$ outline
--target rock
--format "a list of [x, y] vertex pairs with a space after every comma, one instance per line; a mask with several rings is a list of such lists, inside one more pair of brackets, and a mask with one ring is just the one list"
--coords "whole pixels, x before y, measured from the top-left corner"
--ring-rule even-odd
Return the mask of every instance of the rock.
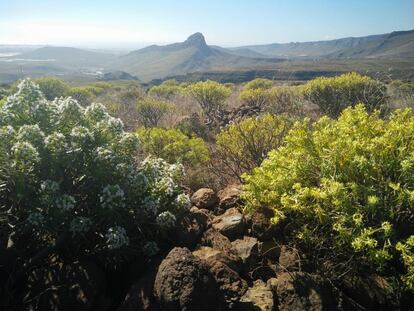
[[238, 271], [240, 271], [241, 265], [240, 259], [237, 257], [232, 254], [234, 253], [227, 253], [223, 251], [215, 249], [211, 247], [201, 246], [201, 247], [194, 251], [193, 250], [193, 255], [209, 263], [213, 262], [218, 261], [228, 266], [232, 269]]
[[278, 260], [279, 259], [281, 250], [279, 245], [273, 240], [268, 240], [270, 241], [266, 241], [259, 243], [259, 252], [261, 257], [270, 259], [274, 260]]
[[234, 208], [229, 208], [223, 215], [217, 216], [213, 219], [212, 223], [212, 227], [217, 230], [221, 233], [226, 236], [231, 240], [233, 240], [243, 235], [245, 228], [245, 224], [243, 216], [238, 209]]
[[[201, 251], [197, 251], [193, 252], [196, 257], [202, 255], [202, 259], [206, 262], [209, 267], [211, 272], [220, 288], [221, 291], [227, 304], [227, 308], [231, 308], [234, 307], [234, 303], [239, 300], [242, 295], [246, 292], [248, 286], [246, 281], [241, 278], [237, 272], [229, 267], [225, 262], [229, 262], [229, 258], [223, 258], [224, 253], [219, 256], [217, 252], [223, 253], [209, 248], [205, 248]], [[210, 255], [206, 255], [209, 251]], [[234, 264], [232, 261], [230, 264]]]
[[297, 251], [294, 249], [285, 245], [282, 245], [280, 250], [279, 263], [280, 271], [282, 272], [298, 270], [299, 266], [299, 261], [300, 259]]
[[245, 236], [244, 235], [243, 239], [238, 239], [232, 242], [232, 246], [238, 256], [240, 257], [244, 264], [249, 264], [257, 262], [257, 260], [259, 253], [259, 244], [257, 239], [253, 237]]
[[148, 311], [156, 311], [160, 310], [154, 299], [153, 294], [154, 281], [157, 270], [153, 268], [132, 285], [120, 307], [116, 311], [133, 311], [137, 310]]
[[286, 273], [286, 272], [279, 275], [276, 281], [269, 284], [274, 287], [276, 284], [278, 301], [278, 310], [283, 311], [295, 311], [310, 310], [314, 311], [331, 310], [338, 310], [338, 305], [334, 298], [336, 296], [327, 282], [317, 275], [299, 272]]
[[240, 196], [241, 192], [241, 186], [239, 185], [229, 185], [224, 189], [218, 192], [219, 206], [220, 211], [224, 211], [228, 209], [233, 207], [237, 207], [241, 202]]
[[108, 310], [110, 303], [109, 299], [104, 296], [106, 285], [106, 279], [102, 270], [92, 262], [80, 262], [66, 263], [57, 257], [53, 257], [46, 265], [32, 270], [28, 278], [27, 285], [29, 289], [29, 293], [26, 299], [28, 305], [26, 307], [31, 310], [86, 310]]
[[213, 209], [218, 199], [216, 194], [213, 189], [207, 188], [202, 188], [198, 190], [191, 196], [191, 201], [196, 207], [208, 209]]
[[208, 210], [200, 209], [193, 207], [187, 215], [183, 219], [179, 228], [177, 232], [176, 245], [181, 246], [192, 248], [196, 245], [204, 231], [207, 229], [212, 218]]
[[250, 232], [251, 230], [251, 235], [257, 238], [262, 241], [272, 240], [276, 236], [277, 232], [275, 225], [271, 223], [270, 219], [274, 216], [272, 215], [271, 211], [258, 211], [250, 215], [251, 227]]
[[398, 300], [393, 293], [392, 286], [383, 277], [374, 274], [366, 277], [356, 276], [347, 276], [344, 278], [340, 287], [345, 295], [343, 298], [344, 300], [344, 304], [348, 310], [355, 309], [359, 305], [369, 310], [399, 310]]
[[222, 310], [223, 299], [219, 290], [219, 288], [206, 263], [197, 258], [186, 248], [175, 247], [170, 252], [160, 265], [157, 272], [154, 285], [154, 294], [162, 310], [170, 311], [181, 310]]
[[249, 288], [242, 298], [240, 300], [239, 306], [241, 310], [245, 310], [248, 311], [252, 310], [257, 311], [261, 310], [262, 311], [270, 311], [275, 310], [275, 301], [273, 293], [270, 287], [264, 282], [260, 280], [254, 281], [253, 287]]

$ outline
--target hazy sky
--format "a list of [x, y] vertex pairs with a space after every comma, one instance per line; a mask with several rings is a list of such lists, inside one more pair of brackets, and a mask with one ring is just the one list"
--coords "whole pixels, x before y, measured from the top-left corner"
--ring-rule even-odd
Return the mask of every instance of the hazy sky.
[[0, 0], [0, 44], [40, 44], [102, 46], [107, 44], [124, 45], [136, 45], [149, 42], [162, 43], [182, 41], [189, 35], [198, 31], [204, 34], [208, 43], [229, 46], [263, 43], [322, 40], [351, 36], [360, 36], [390, 32], [394, 30], [403, 30], [414, 29], [414, 0], [232, 0], [116, 0]]

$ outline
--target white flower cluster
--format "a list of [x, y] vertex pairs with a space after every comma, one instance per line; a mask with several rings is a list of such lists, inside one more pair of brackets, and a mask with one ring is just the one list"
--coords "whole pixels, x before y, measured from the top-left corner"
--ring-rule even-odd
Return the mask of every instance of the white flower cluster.
[[138, 150], [139, 146], [139, 140], [137, 135], [132, 133], [124, 133], [121, 138], [117, 144], [117, 150], [118, 150], [123, 153], [128, 154], [132, 153], [137, 150]]
[[70, 134], [71, 142], [73, 147], [77, 148], [81, 148], [82, 147], [86, 144], [91, 143], [93, 140], [93, 136], [91, 132], [86, 127], [82, 126], [77, 126], [72, 129], [72, 130]]
[[74, 208], [76, 203], [76, 201], [74, 197], [69, 195], [64, 194], [57, 199], [56, 203], [57, 207], [65, 211], [68, 211]]
[[156, 219], [157, 224], [162, 228], [166, 229], [170, 229], [174, 227], [176, 223], [176, 218], [171, 212], [167, 211], [165, 211], [158, 215]]
[[155, 216], [157, 212], [158, 208], [158, 204], [149, 196], [147, 197], [145, 197], [145, 199], [143, 201], [142, 207], [145, 213], [149, 215]]
[[36, 146], [40, 146], [43, 143], [45, 136], [37, 124], [35, 125], [24, 125], [19, 128], [16, 138], [17, 141], [27, 141]]
[[152, 241], [148, 241], [143, 247], [143, 251], [146, 256], [151, 257], [155, 255], [159, 252], [159, 248], [156, 242]]
[[93, 124], [94, 124], [103, 120], [109, 117], [109, 116], [106, 110], [105, 106], [99, 103], [92, 103], [92, 104], [88, 106], [85, 110], [85, 116], [88, 121]]
[[117, 226], [109, 228], [105, 236], [107, 241], [107, 245], [109, 249], [113, 250], [114, 249], [118, 249], [124, 246], [128, 246], [129, 244], [129, 239], [124, 228], [119, 226]]
[[189, 196], [183, 193], [177, 196], [175, 201], [176, 201], [177, 206], [181, 209], [185, 210], [189, 210], [190, 209], [192, 205]]
[[100, 198], [100, 202], [103, 208], [107, 208], [111, 209], [123, 207], [125, 206], [125, 196], [124, 192], [120, 187], [119, 185], [107, 185], [103, 190], [101, 195]]
[[46, 137], [44, 142], [47, 149], [53, 154], [65, 154], [68, 149], [67, 144], [65, 141], [65, 135], [59, 132], [53, 132], [53, 133]]
[[70, 97], [65, 98], [61, 98], [57, 99], [56, 103], [58, 107], [59, 120], [58, 121], [60, 126], [74, 126], [74, 124], [78, 124], [83, 117], [84, 112], [84, 108], [79, 105], [78, 102]]
[[2, 142], [10, 142], [13, 138], [15, 134], [15, 131], [12, 126], [8, 125], [6, 126], [4, 126], [0, 127], [0, 138]]
[[70, 230], [73, 234], [84, 233], [89, 231], [92, 225], [92, 221], [87, 217], [77, 216], [79, 217], [75, 217], [70, 223]]
[[31, 171], [40, 160], [39, 154], [37, 150], [33, 145], [28, 142], [24, 141], [18, 141], [12, 146], [11, 150], [13, 162], [12, 161], [12, 166], [16, 167], [23, 171]]
[[33, 213], [29, 213], [27, 220], [31, 225], [37, 227], [41, 227], [44, 223], [44, 216], [39, 212], [31, 212]]
[[123, 129], [124, 125], [120, 119], [108, 116], [107, 118], [97, 123], [95, 129], [97, 133], [98, 133], [102, 136], [108, 138], [112, 138], [117, 137], [123, 134]]
[[106, 163], [107, 164], [116, 162], [116, 155], [114, 151], [110, 149], [103, 147], [98, 147], [95, 152], [95, 161], [102, 163]]

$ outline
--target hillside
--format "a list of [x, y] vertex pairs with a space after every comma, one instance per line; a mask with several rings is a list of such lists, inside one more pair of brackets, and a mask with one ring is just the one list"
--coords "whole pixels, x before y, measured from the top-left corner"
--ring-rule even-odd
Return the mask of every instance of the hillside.
[[23, 59], [44, 60], [52, 60], [60, 65], [64, 65], [89, 66], [97, 66], [109, 61], [115, 57], [114, 55], [103, 53], [90, 51], [76, 48], [68, 47], [57, 47], [47, 46], [49, 47], [44, 47], [31, 51], [20, 54], [19, 58]]
[[367, 57], [374, 58], [387, 58], [392, 59], [401, 58], [414, 57], [414, 30], [409, 31], [398, 31], [387, 34], [345, 38], [325, 41], [305, 42], [295, 42], [283, 44], [278, 43], [261, 45], [256, 45], [232, 48], [234, 52], [248, 50], [268, 56], [282, 58], [298, 59], [355, 58], [363, 58]]
[[132, 52], [110, 63], [109, 67], [119, 69], [128, 72], [137, 76], [142, 80], [147, 81], [156, 78], [161, 78], [172, 75], [178, 75], [193, 72], [205, 71], [217, 69], [229, 69], [255, 67], [259, 65], [267, 65], [277, 63], [279, 60], [266, 57], [250, 57], [239, 55], [229, 52], [222, 48], [216, 48], [207, 45], [203, 35], [199, 32], [190, 36], [186, 41], [163, 46], [154, 45], [138, 50]]

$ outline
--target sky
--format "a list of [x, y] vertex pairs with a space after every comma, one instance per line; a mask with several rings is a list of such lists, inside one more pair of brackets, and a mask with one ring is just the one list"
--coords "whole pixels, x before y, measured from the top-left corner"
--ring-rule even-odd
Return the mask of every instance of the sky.
[[414, 29], [414, 0], [247, 0], [116, 0], [0, 0], [0, 44], [25, 44], [87, 46], [91, 47], [110, 46], [137, 46], [152, 43], [160, 44], [183, 41], [192, 33], [202, 32], [208, 43], [224, 46], [237, 46], [255, 44], [326, 40], [344, 37], [386, 33], [396, 30], [407, 30]]

